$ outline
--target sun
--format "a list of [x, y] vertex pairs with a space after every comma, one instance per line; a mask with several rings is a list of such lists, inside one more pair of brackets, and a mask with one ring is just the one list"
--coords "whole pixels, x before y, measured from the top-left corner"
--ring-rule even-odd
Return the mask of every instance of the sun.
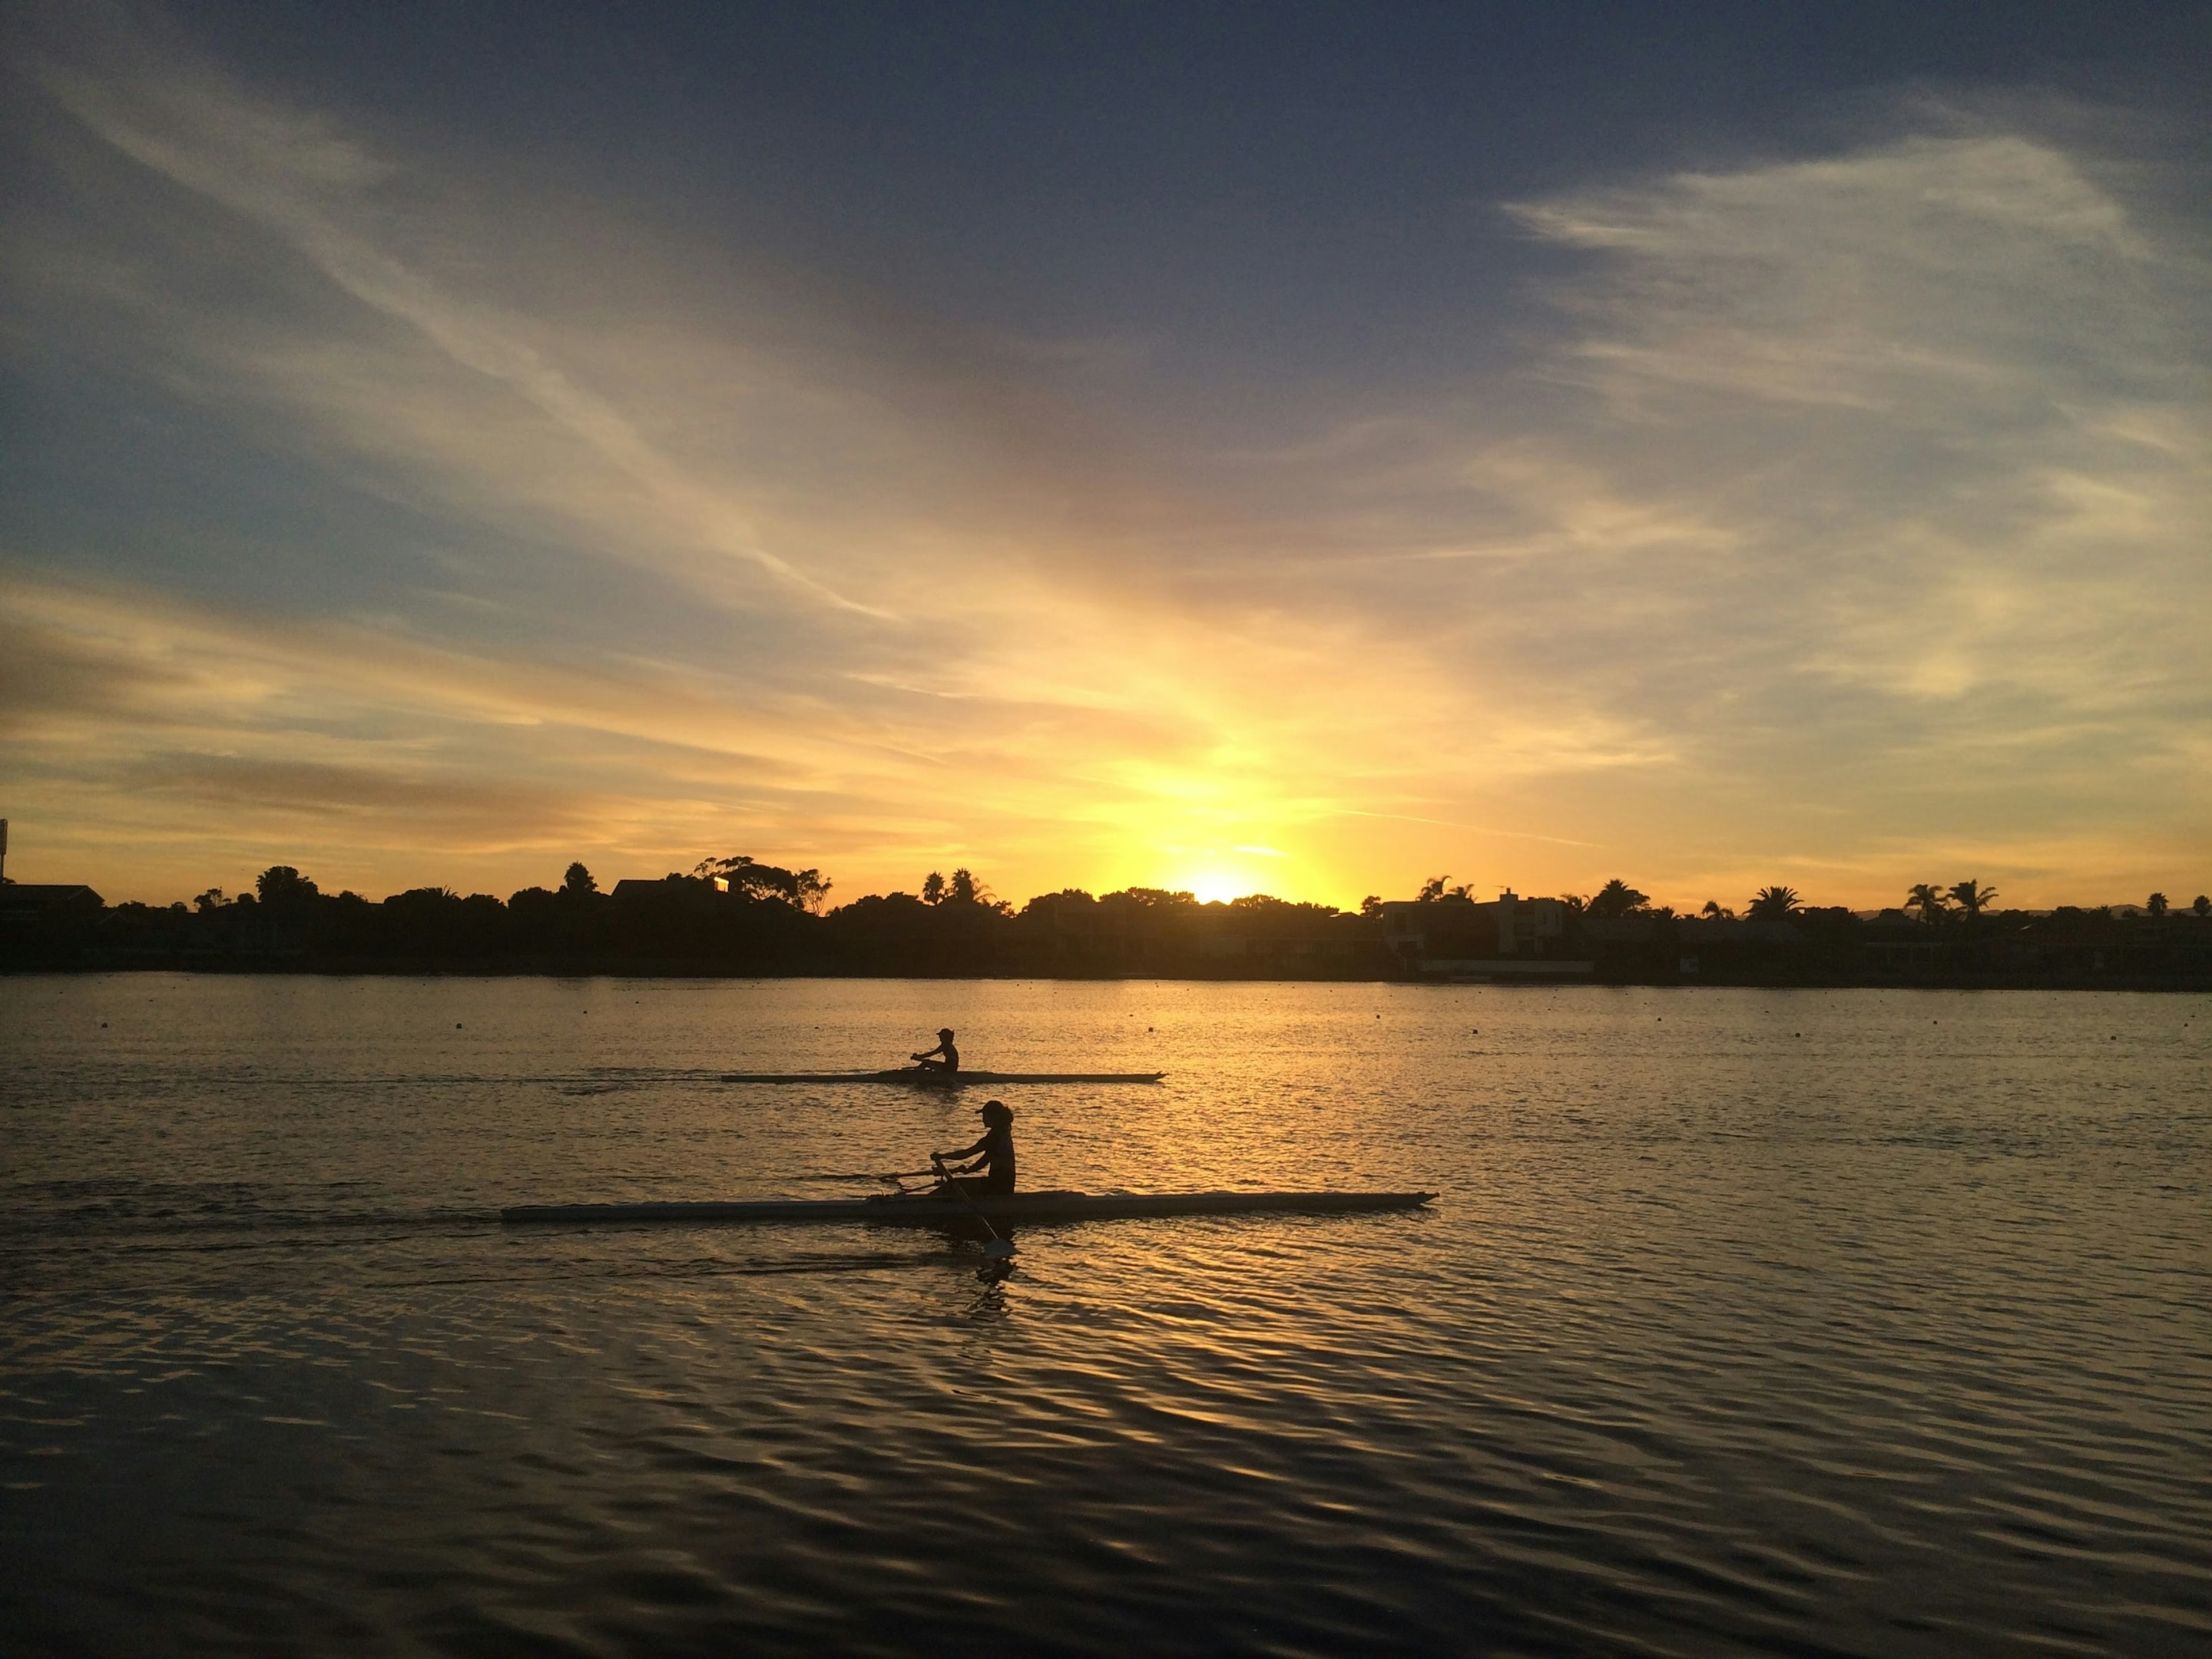
[[1287, 866], [1286, 855], [1269, 847], [1241, 845], [1235, 848], [1202, 852], [1182, 868], [1172, 884], [1172, 889], [1190, 891], [1201, 903], [1224, 902], [1252, 894], [1280, 891], [1286, 877], [1293, 873]]
[[1219, 872], [1209, 872], [1201, 875], [1193, 876], [1179, 884], [1193, 893], [1200, 903], [1224, 902], [1255, 890], [1248, 881], [1234, 874]]

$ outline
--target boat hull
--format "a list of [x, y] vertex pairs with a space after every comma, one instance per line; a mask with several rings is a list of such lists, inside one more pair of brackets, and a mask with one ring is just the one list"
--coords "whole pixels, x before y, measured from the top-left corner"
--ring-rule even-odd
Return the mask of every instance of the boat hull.
[[1428, 1204], [1437, 1194], [1425, 1192], [1217, 1192], [1102, 1194], [1047, 1192], [976, 1199], [970, 1206], [931, 1195], [821, 1200], [783, 1200], [521, 1206], [501, 1209], [501, 1221], [512, 1224], [574, 1224], [665, 1223], [696, 1224], [836, 1222], [886, 1225], [943, 1225], [978, 1214], [995, 1223], [1037, 1224], [1080, 1220], [1267, 1213], [1329, 1214], [1414, 1209]]
[[936, 1088], [954, 1088], [1017, 1085], [1081, 1084], [1148, 1085], [1159, 1084], [1165, 1073], [1012, 1073], [981, 1071], [946, 1072], [901, 1068], [884, 1071], [723, 1074], [719, 1080], [726, 1084], [874, 1084]]

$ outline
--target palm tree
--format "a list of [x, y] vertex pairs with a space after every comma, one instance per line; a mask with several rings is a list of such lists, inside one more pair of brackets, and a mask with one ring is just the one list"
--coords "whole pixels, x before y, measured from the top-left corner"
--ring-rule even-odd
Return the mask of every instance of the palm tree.
[[1932, 884], [1918, 883], [1910, 889], [1905, 908], [1919, 909], [1923, 923], [1934, 923], [1948, 913], [1944, 892]]
[[1620, 918], [1644, 908], [1649, 903], [1648, 895], [1631, 887], [1622, 879], [1616, 878], [1609, 880], [1589, 902], [1587, 913], [1595, 919]]
[[1708, 919], [1719, 920], [1735, 919], [1734, 909], [1720, 905], [1717, 901], [1708, 899], [1700, 915]]
[[1747, 914], [1754, 920], [1783, 921], [1788, 920], [1802, 909], [1802, 898], [1795, 890], [1785, 885], [1771, 885], [1759, 890], [1749, 902]]
[[1978, 920], [1983, 912], [1997, 896], [1996, 889], [1982, 887], [1973, 878], [1953, 884], [1944, 896], [1957, 903], [1969, 921]]
[[2148, 897], [2146, 906], [2148, 915], [2154, 920], [2162, 920], [2168, 915], [2170, 907], [2167, 896], [2162, 892], [2154, 892]]

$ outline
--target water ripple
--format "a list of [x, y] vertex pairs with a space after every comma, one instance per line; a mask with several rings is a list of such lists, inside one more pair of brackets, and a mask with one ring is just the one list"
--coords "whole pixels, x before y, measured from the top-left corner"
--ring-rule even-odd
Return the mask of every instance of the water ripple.
[[[308, 981], [121, 976], [52, 981], [0, 1006], [10, 1155], [0, 1176], [0, 1613], [22, 1651], [908, 1652], [1886, 1654], [2200, 1652], [2212, 1639], [2212, 1030], [2202, 999], [1132, 984]], [[973, 1121], [965, 1103], [853, 1087], [733, 1091], [722, 1070], [870, 1064], [949, 1020], [1005, 1067], [1167, 1070], [1161, 1089], [1030, 1091], [1013, 1100], [1031, 1182], [1085, 1188], [1418, 1183], [1444, 1194], [1423, 1215], [1170, 1219], [1021, 1228], [1014, 1273], [992, 1276], [973, 1237], [794, 1227], [505, 1231], [496, 1207], [534, 1197], [820, 1196], [820, 1171], [902, 1167]]]

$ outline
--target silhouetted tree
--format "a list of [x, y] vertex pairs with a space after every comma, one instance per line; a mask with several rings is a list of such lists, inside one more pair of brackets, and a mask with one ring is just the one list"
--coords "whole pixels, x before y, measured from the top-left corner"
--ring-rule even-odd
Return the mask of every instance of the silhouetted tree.
[[301, 876], [295, 867], [280, 866], [269, 867], [256, 878], [256, 890], [262, 903], [280, 907], [294, 905], [319, 896], [319, 888], [313, 881]]
[[1785, 885], [1771, 885], [1762, 889], [1751, 899], [1747, 907], [1747, 915], [1754, 920], [1784, 921], [1797, 915], [1802, 907], [1801, 896], [1795, 890]]
[[965, 867], [957, 868], [946, 886], [944, 902], [951, 905], [993, 912], [1001, 915], [1012, 915], [1013, 908], [1010, 903], [999, 899]]
[[937, 905], [943, 902], [946, 896], [946, 884], [941, 873], [933, 871], [927, 877], [922, 885], [921, 895], [921, 901], [926, 904]]
[[1068, 888], [1056, 893], [1035, 896], [1022, 907], [1021, 915], [1053, 917], [1096, 908], [1097, 900], [1085, 890]]
[[1997, 896], [1996, 889], [1983, 887], [1976, 879], [1969, 878], [1954, 884], [1943, 896], [1957, 904], [1969, 921], [1978, 920], [1983, 912]]
[[229, 902], [223, 890], [218, 887], [211, 887], [197, 896], [192, 902], [195, 910], [203, 914], [227, 906]]
[[799, 909], [818, 914], [832, 884], [820, 876], [818, 869], [791, 870], [763, 863], [746, 854], [702, 860], [695, 868], [694, 876], [702, 879], [719, 878], [726, 883], [730, 893], [747, 901], [779, 901]]
[[598, 884], [584, 864], [580, 861], [573, 861], [566, 869], [561, 891], [573, 899], [598, 893]]
[[1942, 890], [1931, 883], [1918, 883], [1910, 888], [1905, 908], [1918, 909], [1923, 923], [1934, 923], [1948, 914], [1945, 898]]
[[1609, 880], [1589, 902], [1587, 913], [1595, 919], [1616, 919], [1643, 910], [1650, 903], [1647, 895], [1630, 886], [1622, 879], [1616, 878]]
[[1266, 894], [1252, 894], [1228, 901], [1227, 909], [1243, 915], [1256, 915], [1273, 920], [1323, 920], [1340, 914], [1335, 907], [1311, 902], [1287, 901]]
[[1364, 917], [1373, 918], [1382, 915], [1382, 901], [1379, 895], [1371, 894], [1364, 896], [1360, 902], [1358, 913]]
[[1709, 899], [1704, 906], [1701, 914], [1706, 918], [1718, 920], [1734, 919], [1736, 914], [1733, 909], [1721, 905], [1717, 901]]
[[2194, 914], [2200, 919], [2212, 917], [2212, 896], [2200, 895], [2194, 899], [2191, 908]]
[[1099, 902], [1105, 903], [1117, 901], [1149, 909], [1169, 909], [1195, 908], [1197, 902], [1194, 894], [1189, 891], [1133, 887], [1115, 893], [1105, 895]]
[[2153, 892], [2148, 898], [2146, 907], [2148, 914], [2154, 920], [2162, 920], [2167, 916], [2170, 908], [2168, 898], [2163, 892]]

